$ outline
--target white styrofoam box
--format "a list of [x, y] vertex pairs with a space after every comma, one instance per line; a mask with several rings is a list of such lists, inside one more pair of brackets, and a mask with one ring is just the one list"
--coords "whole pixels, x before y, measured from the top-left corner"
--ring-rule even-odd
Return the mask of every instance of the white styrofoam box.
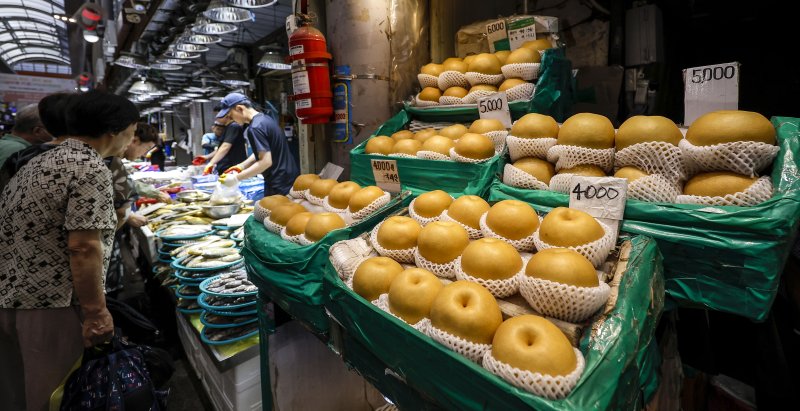
[[260, 356], [257, 355], [232, 368], [222, 371], [217, 367], [217, 362], [202, 345], [197, 333], [187, 319], [182, 314], [178, 313], [178, 334], [190, 363], [205, 389], [208, 396], [217, 411], [250, 411], [261, 410], [262, 406], [260, 372]]

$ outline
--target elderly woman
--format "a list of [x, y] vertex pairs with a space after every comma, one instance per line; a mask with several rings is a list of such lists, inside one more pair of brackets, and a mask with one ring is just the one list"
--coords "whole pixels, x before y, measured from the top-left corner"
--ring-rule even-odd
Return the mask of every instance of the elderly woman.
[[124, 97], [98, 92], [89, 92], [71, 98], [66, 117], [69, 137], [56, 147], [33, 158], [15, 174], [0, 194], [0, 365], [0, 393], [4, 409], [46, 410], [50, 395], [86, 347], [106, 341], [113, 335], [113, 321], [107, 309], [103, 291], [104, 271], [107, 266], [117, 220], [112, 199], [111, 175], [102, 158], [121, 152], [133, 139], [139, 114], [135, 106]]

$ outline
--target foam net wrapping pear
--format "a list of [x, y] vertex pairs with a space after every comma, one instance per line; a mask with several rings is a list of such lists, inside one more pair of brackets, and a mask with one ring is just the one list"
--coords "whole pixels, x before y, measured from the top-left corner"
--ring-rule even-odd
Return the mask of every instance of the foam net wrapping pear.
[[433, 217], [424, 217], [418, 214], [415, 209], [415, 203], [417, 199], [415, 198], [410, 204], [408, 210], [410, 217], [416, 221], [422, 226], [424, 226], [433, 222], [439, 221], [441, 214]]
[[353, 239], [338, 242], [332, 245], [329, 252], [329, 257], [332, 265], [342, 280], [346, 282], [351, 279], [357, 268], [363, 261], [371, 257], [377, 256], [377, 254], [365, 238], [365, 236], [360, 236]]
[[681, 148], [666, 142], [660, 141], [653, 141], [634, 144], [616, 152], [614, 156], [615, 170], [627, 166], [632, 166], [640, 169], [648, 174], [659, 174], [676, 183], [685, 180], [691, 173], [688, 162], [684, 159], [684, 153]]
[[520, 252], [531, 252], [535, 251], [535, 247], [534, 238], [535, 232], [525, 238], [514, 240], [506, 238], [495, 232], [490, 228], [486, 222], [488, 212], [482, 215], [480, 219], [480, 226], [484, 238], [493, 238], [502, 240], [509, 244]]
[[551, 179], [549, 189], [552, 191], [568, 194], [570, 190], [570, 184], [571, 178], [576, 174], [568, 173], [554, 175]]
[[490, 96], [497, 92], [485, 90], [476, 90], [468, 93], [463, 99], [464, 103], [469, 104], [476, 104], [479, 99]]
[[475, 72], [467, 72], [465, 75], [467, 79], [471, 86], [483, 84], [494, 85], [494, 86], [498, 85], [503, 82], [504, 76], [501, 74], [492, 75]]
[[504, 151], [506, 146], [506, 138], [509, 132], [505, 130], [498, 130], [496, 131], [490, 131], [483, 134], [490, 139], [493, 143], [495, 148], [495, 152], [499, 153]]
[[754, 206], [768, 200], [772, 197], [774, 189], [769, 176], [761, 177], [743, 192], [721, 196], [712, 197], [706, 196], [680, 195], [676, 197], [676, 202], [682, 204], [690, 204], [714, 206]]
[[418, 107], [424, 107], [439, 106], [440, 103], [437, 101], [424, 100], [419, 98], [418, 94], [415, 98], [415, 105]]
[[431, 323], [427, 330], [427, 335], [434, 340], [474, 362], [480, 364], [482, 360], [484, 353], [491, 350], [491, 344], [481, 344], [475, 343], [449, 333], [436, 327]]
[[442, 105], [450, 105], [467, 104], [464, 100], [463, 98], [452, 96], [441, 96], [439, 99], [439, 104]]
[[304, 190], [298, 190], [290, 189], [289, 196], [295, 199], [305, 199], [308, 191], [308, 189]]
[[264, 219], [263, 223], [266, 229], [271, 232], [276, 234], [280, 234], [281, 230], [285, 227], [281, 225], [273, 222], [270, 219], [266, 218], [268, 219]]
[[549, 150], [556, 145], [558, 139], [549, 137], [535, 138], [522, 138], [511, 135], [506, 137], [506, 143], [508, 147], [510, 157], [512, 161], [515, 161], [525, 157], [533, 157], [543, 159], [547, 159], [547, 155]]
[[439, 217], [440, 221], [453, 222], [458, 224], [462, 226], [467, 232], [470, 240], [475, 240], [483, 238], [483, 234], [481, 230], [473, 228], [462, 223], [456, 220], [449, 216], [447, 210], [444, 210]]
[[585, 368], [585, 361], [581, 352], [573, 347], [576, 355], [577, 364], [575, 370], [566, 376], [552, 376], [519, 369], [499, 361], [493, 357], [491, 350], [487, 351], [484, 355], [483, 360], [483, 367], [492, 373], [499, 376], [508, 382], [517, 387], [542, 397], [553, 400], [563, 399], [568, 396], [571, 391], [577, 384]]
[[328, 195], [323, 200], [322, 207], [323, 207], [325, 211], [335, 213], [341, 215], [339, 216], [344, 216], [347, 212], [347, 208], [337, 208], [330, 204]]
[[596, 267], [600, 266], [607, 258], [614, 247], [615, 234], [608, 226], [601, 222], [598, 222], [604, 230], [604, 235], [599, 239], [586, 244], [575, 246], [561, 247], [548, 244], [539, 238], [539, 229], [534, 235], [534, 241], [537, 250], [541, 251], [545, 249], [554, 248], [569, 248], [581, 254], [585, 257]]
[[458, 256], [456, 266], [456, 279], [468, 281], [479, 284], [486, 288], [491, 294], [497, 298], [504, 298], [516, 294], [518, 290], [518, 273], [507, 279], [498, 280], [494, 279], [486, 279], [475, 277], [463, 271], [461, 264], [461, 257]]
[[[400, 317], [393, 313], [390, 308], [388, 293], [384, 293], [379, 296], [379, 298], [373, 301], [372, 304], [381, 309], [381, 310], [398, 319], [401, 321], [408, 323]], [[427, 335], [427, 329], [430, 324], [429, 319], [424, 318], [414, 324], [408, 324], [413, 328], [422, 333]]]
[[378, 241], [378, 232], [383, 223], [383, 221], [373, 228], [370, 234], [370, 242], [372, 246], [381, 256], [388, 257], [400, 263], [414, 263], [415, 260], [414, 255], [416, 247], [400, 250], [392, 250], [382, 247]]
[[[474, 159], [462, 156], [455, 151], [455, 148], [450, 148], [450, 155], [452, 160], [458, 162], [475, 164], [482, 163], [486, 162], [492, 159], [494, 156], [483, 159]], [[496, 151], [495, 154], [496, 156]]]
[[446, 71], [441, 73], [438, 77], [438, 88], [441, 90], [446, 90], [451, 87], [458, 87], [469, 88], [469, 82], [464, 74], [457, 71]]
[[528, 81], [538, 78], [541, 64], [539, 63], [515, 63], [511, 64], [502, 65], [501, 70], [505, 78], [519, 78]]
[[288, 235], [286, 231], [286, 227], [282, 227], [280, 231], [280, 235], [284, 240], [292, 242], [296, 244], [300, 244], [300, 237], [304, 234], [300, 234], [292, 236]]
[[416, 266], [428, 270], [438, 277], [450, 279], [455, 278], [457, 258], [451, 261], [443, 264], [436, 263], [428, 260], [420, 254], [419, 250], [415, 248], [414, 257]]
[[577, 146], [561, 145], [555, 145], [548, 150], [547, 158], [549, 162], [554, 163], [556, 170], [574, 167], [580, 165], [595, 165], [608, 172], [612, 170], [614, 165], [614, 148], [602, 149], [595, 149]]
[[391, 197], [388, 192], [384, 192], [384, 194], [365, 207], [360, 210], [356, 212], [350, 212], [350, 210], [347, 211], [348, 221], [352, 221], [354, 222], [363, 219], [377, 211], [384, 206], [389, 203]]
[[417, 151], [417, 157], [422, 159], [442, 161], [450, 161], [452, 157], [441, 154], [437, 152], [424, 150]]
[[321, 198], [313, 195], [310, 191], [306, 193], [305, 199], [312, 204], [319, 206], [322, 206], [324, 201], [324, 197]]
[[610, 287], [605, 283], [601, 281], [597, 287], [580, 287], [527, 276], [523, 272], [518, 279], [520, 293], [532, 308], [546, 316], [557, 318], [567, 322], [580, 323], [588, 319], [607, 302], [610, 291]]
[[260, 206], [260, 205], [257, 201], [254, 208], [254, 217], [257, 221], [262, 222], [270, 216], [270, 210]]
[[299, 234], [297, 239], [297, 243], [302, 246], [306, 246], [310, 245], [314, 243], [314, 241], [312, 241], [305, 236], [305, 234]]
[[729, 171], [754, 177], [760, 171], [772, 163], [780, 149], [778, 146], [768, 144], [760, 142], [743, 141], [717, 144], [709, 146], [695, 146], [687, 140], [682, 140], [679, 145], [696, 170], [701, 171]]
[[507, 100], [510, 102], [522, 100], [530, 100], [534, 93], [535, 89], [535, 85], [531, 83], [526, 83], [524, 84], [520, 84], [506, 90]]
[[642, 201], [661, 203], [674, 203], [679, 195], [681, 194], [680, 187], [670, 179], [660, 174], [654, 174], [639, 178], [628, 184], [628, 197]]
[[516, 167], [511, 164], [507, 164], [504, 166], [503, 179], [503, 183], [510, 186], [520, 188], [535, 190], [549, 190], [549, 186], [535, 178], [535, 177]]
[[423, 73], [419, 73], [417, 76], [419, 83], [422, 88], [429, 87], [433, 87], [438, 88], [438, 77]]
[[405, 158], [414, 159], [419, 157], [416, 155], [412, 155], [404, 153], [391, 153], [387, 156], [392, 157]]

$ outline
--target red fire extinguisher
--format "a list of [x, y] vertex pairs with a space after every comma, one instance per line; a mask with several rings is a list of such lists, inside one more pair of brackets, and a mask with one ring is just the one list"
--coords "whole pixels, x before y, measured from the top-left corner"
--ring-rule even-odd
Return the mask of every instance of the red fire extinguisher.
[[326, 39], [321, 32], [306, 22], [289, 36], [290, 61], [292, 62], [292, 74], [293, 94], [292, 98], [295, 102], [296, 114], [303, 123], [310, 124], [328, 123], [333, 113], [332, 94], [330, 83], [329, 62], [333, 57], [327, 51]]

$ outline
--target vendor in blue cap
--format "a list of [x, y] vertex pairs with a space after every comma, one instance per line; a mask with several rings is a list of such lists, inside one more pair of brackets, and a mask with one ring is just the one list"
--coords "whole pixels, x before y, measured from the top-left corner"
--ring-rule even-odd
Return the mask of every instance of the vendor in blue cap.
[[256, 110], [250, 100], [244, 95], [240, 93], [230, 93], [220, 102], [221, 109], [217, 115], [217, 119], [227, 116], [241, 126], [249, 125], [244, 133], [253, 153], [245, 161], [226, 170], [219, 180], [223, 185], [234, 185], [239, 181], [262, 174], [265, 182], [265, 196], [280, 194], [287, 195], [299, 173], [298, 163], [292, 155], [285, 135], [277, 123], [270, 117]]

